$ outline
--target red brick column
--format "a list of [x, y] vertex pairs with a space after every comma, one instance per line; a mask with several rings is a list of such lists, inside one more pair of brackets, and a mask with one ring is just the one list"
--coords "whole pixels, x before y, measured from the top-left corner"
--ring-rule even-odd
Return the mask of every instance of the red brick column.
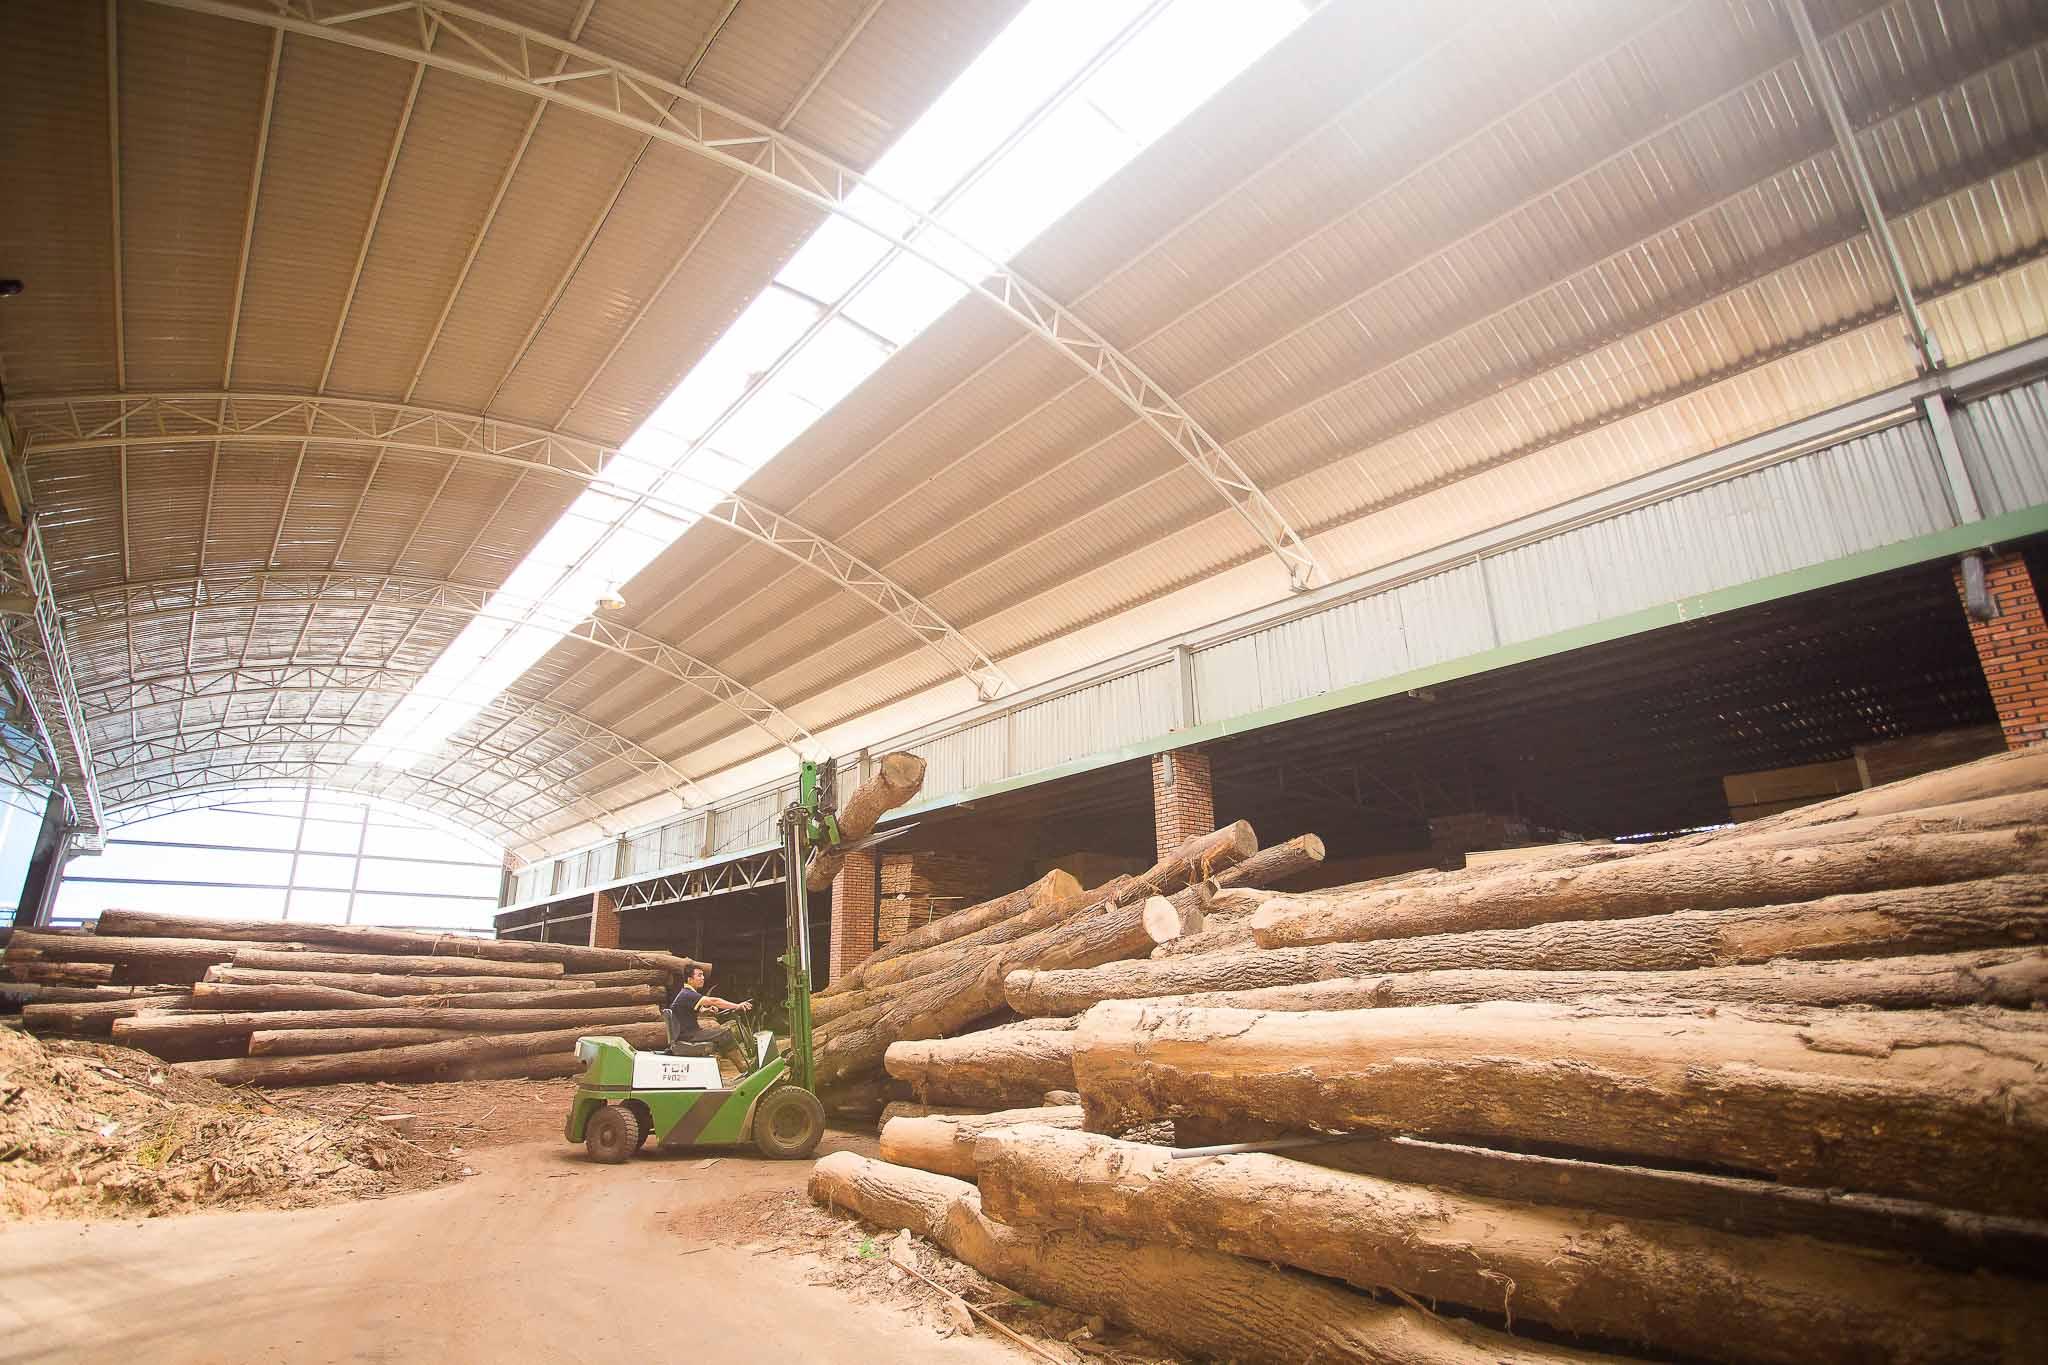
[[848, 853], [832, 885], [829, 958], [827, 982], [836, 980], [873, 951], [877, 943], [880, 855], [873, 849]]
[[588, 946], [602, 948], [616, 948], [620, 946], [620, 914], [613, 900], [602, 891], [593, 893], [593, 907], [590, 925]]
[[1156, 852], [1160, 858], [1186, 840], [1216, 828], [1211, 762], [1208, 753], [1194, 747], [1154, 755], [1152, 773]]
[[[2048, 740], [2048, 626], [2035, 585], [2021, 554], [2011, 553], [1985, 559], [1985, 582], [1997, 614], [1989, 621], [1969, 620], [1972, 637], [2009, 748], [2016, 749]], [[1963, 592], [1961, 567], [1956, 570], [1958, 592]]]

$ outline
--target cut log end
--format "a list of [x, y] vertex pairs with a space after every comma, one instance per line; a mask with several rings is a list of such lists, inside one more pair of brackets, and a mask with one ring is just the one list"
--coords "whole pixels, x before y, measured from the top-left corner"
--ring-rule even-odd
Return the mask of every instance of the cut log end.
[[1145, 930], [1155, 944], [1164, 944], [1202, 931], [1204, 921], [1203, 911], [1198, 904], [1179, 905], [1172, 899], [1155, 895], [1147, 899], [1143, 907], [1142, 920]]

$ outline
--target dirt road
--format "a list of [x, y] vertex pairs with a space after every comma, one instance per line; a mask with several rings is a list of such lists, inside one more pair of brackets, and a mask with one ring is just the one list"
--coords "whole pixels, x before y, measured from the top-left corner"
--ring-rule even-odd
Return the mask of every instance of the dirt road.
[[[385, 1200], [295, 1211], [200, 1215], [139, 1222], [47, 1222], [9, 1226], [0, 1236], [0, 1363], [142, 1359], [158, 1365], [258, 1362], [536, 1362], [603, 1365], [677, 1358], [730, 1360], [1017, 1362], [1022, 1354], [988, 1339], [944, 1339], [902, 1307], [863, 1303], [832, 1286], [806, 1284], [803, 1258], [742, 1248], [747, 1210], [801, 1189], [812, 1164], [730, 1155], [706, 1168], [703, 1155], [658, 1155], [619, 1166], [596, 1166], [556, 1139], [466, 1153], [480, 1174], [459, 1183]], [[825, 1151], [853, 1142], [828, 1134]]]

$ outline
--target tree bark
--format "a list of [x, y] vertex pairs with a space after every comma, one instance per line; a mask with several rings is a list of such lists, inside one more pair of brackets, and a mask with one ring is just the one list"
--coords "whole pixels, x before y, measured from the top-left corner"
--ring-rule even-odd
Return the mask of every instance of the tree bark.
[[818, 994], [822, 996], [840, 993], [868, 984], [868, 974], [883, 963], [955, 940], [1001, 923], [1034, 906], [1079, 899], [1085, 891], [1070, 873], [1054, 868], [1030, 885], [963, 909], [908, 932], [883, 945]]
[[2048, 752], [2035, 748], [2008, 752], [1848, 794], [1749, 823], [1744, 830], [1768, 832], [1786, 828], [1819, 826], [1844, 820], [1918, 811], [1960, 803], [2048, 790]]
[[976, 1179], [976, 1140], [985, 1134], [1030, 1125], [1036, 1128], [1080, 1130], [1084, 1118], [1079, 1105], [1061, 1108], [1031, 1107], [960, 1116], [899, 1117], [884, 1123], [880, 1131], [879, 1153], [881, 1161], [970, 1180]]
[[80, 987], [110, 984], [116, 972], [113, 963], [55, 962], [25, 956], [19, 960], [9, 959], [5, 964], [9, 977], [20, 982], [61, 986]]
[[1005, 1108], [1027, 1105], [1049, 1090], [1074, 1089], [1073, 1053], [1075, 1033], [1068, 1031], [995, 1029], [942, 1040], [901, 1041], [891, 1045], [885, 1052], [885, 1067], [890, 1075], [908, 1083], [923, 1102]]
[[1799, 1238], [1744, 1238], [1677, 1222], [1629, 1220], [1562, 1207], [1460, 1196], [1259, 1153], [1176, 1161], [1168, 1150], [1090, 1134], [988, 1123], [965, 1167], [978, 1179], [985, 1214], [1007, 1224], [1135, 1238], [1256, 1258], [1376, 1291], [1386, 1289], [1643, 1348], [1648, 1353], [1798, 1365], [1821, 1359], [1913, 1363], [2026, 1358], [2048, 1332], [2048, 1297], [2027, 1281], [1934, 1271], [1905, 1260]]
[[[175, 1063], [176, 1071], [232, 1085], [241, 1084], [282, 1087], [384, 1079], [463, 1079], [478, 1075], [529, 1074], [521, 1069], [488, 1065], [512, 1058], [539, 1059], [561, 1065], [565, 1059], [548, 1054], [571, 1053], [580, 1038], [600, 1030], [584, 1027], [525, 1033], [483, 1035], [440, 1042], [328, 1055], [288, 1057], [240, 1057]], [[667, 1044], [664, 1024], [628, 1024], [601, 1031], [620, 1038], [636, 1048], [657, 1048]]]
[[[896, 752], [884, 755], [877, 763], [874, 775], [856, 787], [836, 813], [841, 837], [850, 843], [870, 835], [881, 817], [911, 801], [921, 788], [926, 768], [925, 760], [913, 754]], [[813, 850], [805, 869], [806, 887], [813, 892], [828, 890], [846, 855], [837, 849]]]
[[2048, 1165], [2048, 1026], [2023, 1014], [1810, 1014], [1800, 1023], [1752, 1017], [1741, 1007], [1659, 1012], [1519, 1003], [1290, 1013], [1109, 1004], [1091, 1010], [1076, 1033], [1075, 1069], [1091, 1130], [1117, 1131], [1157, 1118], [1247, 1119], [1334, 1131], [1537, 1141], [1581, 1150], [1764, 1174], [1789, 1182], [1889, 1194], [2035, 1218], [2048, 1214], [2048, 1190], [2038, 1176]]
[[32, 1004], [74, 1004], [109, 1003], [176, 995], [182, 1001], [188, 994], [185, 988], [163, 985], [120, 986], [108, 985], [51, 985], [22, 983], [18, 985], [0, 987], [8, 993], [23, 996]]
[[[666, 1002], [654, 987], [596, 988], [585, 990], [527, 990], [386, 996], [325, 987], [281, 985], [247, 985], [206, 981], [194, 984], [190, 995], [195, 1008], [223, 1011], [323, 1009], [387, 1009], [453, 1008], [478, 1010], [581, 1009], [658, 1005]], [[452, 982], [461, 978], [425, 978], [428, 983]]]
[[248, 1035], [247, 1056], [331, 1054], [439, 1041], [474, 1036], [474, 1031], [428, 1028], [387, 1027], [354, 1029], [310, 1028], [260, 1029]]
[[1861, 1006], [1900, 1010], [1987, 1004], [2020, 1009], [2048, 1003], [2048, 949], [1996, 949], [1952, 954], [1820, 962], [1776, 961], [1765, 964], [1662, 972], [1525, 971], [1492, 969], [1446, 970], [1345, 978], [1258, 990], [1209, 992], [1147, 999], [1153, 1005], [1297, 1011], [1399, 1007], [1503, 1000], [1569, 1003], [1602, 997], [1627, 1001], [1633, 1006], [1721, 1001], [1818, 1007]]
[[1304, 1362], [1357, 1361], [1406, 1365], [1494, 1365], [1608, 1359], [1568, 1348], [1527, 1341], [1405, 1307], [1391, 1306], [1315, 1277], [1218, 1252], [1165, 1247], [1075, 1232], [1050, 1235], [985, 1219], [975, 1187], [953, 1178], [889, 1165], [839, 1151], [816, 1162], [810, 1181], [810, 1198], [886, 1228], [907, 1228], [1009, 1288], [1084, 1314], [1095, 1314], [1197, 1357], [1259, 1365], [1300, 1365]]
[[1074, 1015], [1103, 1000], [1153, 998], [1200, 992], [1260, 989], [1342, 978], [1445, 969], [1500, 969], [1670, 971], [1766, 962], [1776, 958], [1845, 959], [1999, 948], [2048, 940], [2048, 877], [2023, 876], [1826, 898], [1811, 903], [1693, 912], [1625, 920], [1564, 922], [1521, 928], [1301, 948], [1261, 949], [1106, 965], [1087, 971], [1019, 971], [1005, 981], [1005, 999], [1019, 1015]]
[[[1970, 1213], [1922, 1202], [1784, 1185], [1767, 1181], [1523, 1153], [1403, 1137], [1386, 1140], [1331, 1141], [1287, 1150], [1288, 1158], [1395, 1181], [1517, 1203], [1556, 1204], [1626, 1217], [1687, 1222], [1745, 1236], [1811, 1238], [1895, 1253], [1953, 1270], [1988, 1270], [2038, 1279], [2048, 1260], [2048, 1223]], [[1255, 1133], [1234, 1122], [1226, 1126], [1176, 1124], [1183, 1145], [1254, 1140], [1286, 1134], [1281, 1127]]]
[[1827, 896], [1914, 886], [1930, 886], [2001, 875], [2048, 871], [2048, 841], [2038, 829], [2021, 829], [1897, 840], [1871, 840], [1803, 849], [1752, 850], [1740, 846], [1672, 851], [1562, 872], [1508, 873], [1437, 891], [1379, 892], [1323, 897], [1276, 897], [1253, 916], [1258, 944], [1269, 948], [1412, 937], [1451, 932], [1519, 927], [1565, 920], [1612, 919], [1812, 900]]
[[813, 999], [813, 1022], [823, 1024], [870, 1009], [909, 990], [919, 978], [980, 958], [1003, 943], [1013, 942], [1113, 902], [1129, 880], [1120, 878], [1102, 887], [1086, 890], [1075, 896], [1033, 904], [1009, 918], [952, 941], [876, 964], [861, 988]]
[[124, 1000], [81, 1002], [39, 1002], [26, 1005], [22, 1011], [22, 1026], [33, 1033], [69, 1033], [104, 1037], [109, 1036], [112, 1024], [150, 1012], [171, 1012], [184, 1002], [185, 996], [181, 993], [174, 995], [143, 995]]
[[[470, 957], [357, 954], [317, 951], [281, 951], [262, 945], [238, 945], [231, 958], [234, 967], [286, 971], [299, 970], [340, 973], [517, 978], [560, 978], [564, 972], [561, 963], [487, 961]], [[177, 940], [135, 940], [139, 942], [173, 943]]]
[[622, 1025], [660, 1022], [658, 1008], [645, 1005], [605, 1009], [527, 1009], [505, 1010], [455, 1008], [429, 1009], [416, 1007], [336, 1010], [278, 1010], [224, 1013], [169, 1013], [137, 1016], [115, 1021], [114, 1041], [151, 1050], [230, 1045], [240, 1052], [252, 1031], [274, 1029], [352, 1029], [383, 1027], [429, 1028], [504, 1033], [529, 1033], [553, 1028], [597, 1030]]
[[140, 937], [191, 937], [195, 931], [215, 937], [271, 943], [294, 943], [323, 945], [360, 953], [466, 957], [500, 962], [549, 963], [590, 971], [649, 970], [680, 976], [692, 961], [664, 952], [585, 947], [581, 945], [478, 938], [463, 935], [358, 926], [322, 925], [279, 921], [198, 919], [119, 909], [101, 913], [97, 932]]
[[674, 972], [658, 969], [627, 969], [607, 971], [565, 971], [562, 982], [583, 987], [608, 986], [612, 987], [645, 985], [663, 989], [669, 996], [674, 994]]
[[357, 994], [393, 996], [518, 992], [557, 992], [580, 996], [597, 990], [642, 989], [652, 992], [648, 998], [668, 999], [661, 979], [646, 980], [659, 974], [637, 972], [612, 974], [629, 980], [614, 982], [589, 977], [467, 976], [413, 976], [383, 973], [350, 973], [262, 969], [231, 966], [212, 967], [206, 974], [205, 982], [242, 986], [277, 986], [331, 988]]

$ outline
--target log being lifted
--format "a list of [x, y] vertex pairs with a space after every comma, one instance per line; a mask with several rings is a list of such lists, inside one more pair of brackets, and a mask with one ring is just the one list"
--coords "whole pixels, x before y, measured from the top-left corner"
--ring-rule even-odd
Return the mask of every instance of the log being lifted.
[[560, 978], [563, 974], [563, 965], [556, 962], [518, 962], [488, 961], [469, 957], [357, 954], [317, 951], [282, 951], [258, 945], [240, 947], [232, 956], [232, 965], [238, 968], [254, 968], [279, 971], [301, 970], [332, 973], [404, 974], [418, 976], [464, 976], [510, 978]]
[[[486, 992], [454, 991], [444, 994], [378, 995], [318, 986], [256, 985], [203, 981], [191, 987], [192, 1007], [217, 1011], [332, 1009], [417, 1009], [446, 1008], [518, 1010], [533, 1009], [590, 1009], [667, 1003], [661, 991], [651, 986], [555, 990], [524, 989]], [[462, 978], [425, 978], [428, 984], [459, 982]], [[554, 983], [520, 982], [522, 988]]]
[[1055, 867], [1030, 885], [947, 915], [904, 934], [883, 945], [818, 994], [824, 996], [852, 990], [867, 983], [868, 974], [885, 962], [946, 943], [1004, 922], [1035, 906], [1063, 902], [1081, 897], [1085, 890], [1072, 875]]
[[906, 1228], [1009, 1288], [1084, 1314], [1095, 1314], [1199, 1358], [1278, 1365], [1333, 1361], [1412, 1362], [1421, 1365], [1467, 1365], [1598, 1360], [1607, 1358], [1440, 1319], [1420, 1309], [1387, 1305], [1326, 1280], [1215, 1251], [1160, 1246], [1078, 1232], [1049, 1235], [985, 1218], [975, 1186], [955, 1178], [888, 1165], [848, 1152], [835, 1152], [816, 1162], [808, 1189], [813, 1200], [886, 1228]]
[[666, 1000], [665, 974], [644, 972], [614, 973], [591, 977], [565, 975], [557, 977], [501, 976], [441, 976], [423, 977], [384, 973], [349, 973], [260, 969], [225, 965], [208, 969], [205, 982], [243, 986], [280, 986], [330, 988], [356, 994], [399, 996], [503, 992], [565, 992], [579, 994], [605, 989], [649, 987]]
[[907, 1082], [920, 1099], [932, 1103], [1007, 1108], [1027, 1104], [1047, 1091], [1074, 1088], [1073, 1031], [994, 1029], [938, 1040], [898, 1041], [887, 1048], [884, 1067], [891, 1076]]
[[253, 1031], [268, 1029], [354, 1029], [384, 1027], [431, 1028], [481, 1032], [522, 1033], [573, 1026], [599, 1032], [620, 1025], [661, 1022], [659, 1010], [654, 1004], [600, 1009], [554, 1009], [390, 1008], [335, 1010], [279, 1010], [220, 1013], [167, 1013], [138, 1015], [115, 1021], [115, 1041], [144, 1048], [244, 1041]]
[[491, 1065], [511, 1059], [539, 1059], [559, 1074], [574, 1074], [558, 1068], [574, 1065], [573, 1050], [579, 1038], [595, 1031], [622, 1038], [635, 1048], [656, 1048], [666, 1045], [666, 1025], [654, 1022], [601, 1029], [573, 1028], [527, 1033], [482, 1035], [445, 1041], [318, 1056], [244, 1057], [174, 1063], [174, 1070], [228, 1084], [289, 1086], [386, 1079], [459, 1079], [477, 1076], [529, 1074], [518, 1067]]
[[[868, 837], [881, 817], [911, 801], [921, 788], [926, 768], [925, 760], [911, 753], [893, 752], [883, 756], [876, 762], [874, 775], [858, 786], [838, 807], [837, 820], [842, 838], [849, 842]], [[846, 854], [836, 849], [813, 850], [805, 869], [806, 888], [815, 892], [827, 890], [844, 862]]]
[[1084, 971], [1017, 971], [1005, 981], [1005, 1000], [1019, 1015], [1073, 1015], [1100, 1001], [1282, 987], [1317, 981], [1437, 970], [1534, 969], [1553, 971], [1676, 971], [1767, 962], [1777, 958], [1846, 959], [1988, 949], [2048, 941], [2048, 876], [2014, 876], [1948, 885], [1829, 897], [1810, 903], [1682, 913], [1633, 919], [1560, 922], [1531, 927], [1302, 948], [1260, 949], [1111, 964]]
[[1827, 896], [2048, 871], [2048, 835], [2035, 828], [1891, 840], [1871, 840], [1797, 849], [1750, 849], [1741, 843], [1652, 854], [1573, 870], [1527, 873], [1509, 872], [1451, 887], [1410, 891], [1372, 891], [1316, 897], [1275, 897], [1254, 915], [1254, 936], [1263, 947], [1307, 946], [1525, 926], [1565, 920], [1614, 919], [1812, 900]]
[[1893, 1010], [1989, 1005], [2023, 1009], [2048, 1003], [2048, 949], [1997, 949], [1951, 954], [1822, 962], [1776, 961], [1764, 964], [1665, 972], [1526, 971], [1487, 969], [1430, 971], [1347, 978], [1247, 991], [1221, 991], [1152, 998], [1147, 1003], [1163, 1006], [1222, 1007], [1285, 1011], [1382, 1008], [1504, 1000], [1565, 1002], [1610, 997], [1637, 1005], [1709, 1001], [1822, 1007], [1863, 1006]]
[[674, 976], [686, 971], [691, 961], [666, 952], [586, 947], [581, 945], [478, 938], [464, 935], [400, 929], [310, 924], [296, 922], [196, 919], [119, 909], [102, 912], [97, 932], [142, 937], [186, 937], [197, 931], [219, 938], [322, 945], [360, 953], [467, 957], [499, 962], [552, 963], [588, 971], [651, 970]]
[[1753, 1017], [1741, 1006], [1716, 1006], [1712, 1013], [1510, 1003], [1297, 1013], [1155, 1007], [1118, 1001], [1091, 1009], [1076, 1032], [1075, 1071], [1091, 1131], [1117, 1132], [1159, 1118], [1243, 1119], [1329, 1131], [1539, 1142], [1584, 1151], [1766, 1174], [1783, 1181], [1931, 1200], [1963, 1208], [2041, 1218], [2048, 1208], [2048, 1022], [2014, 1012], [1842, 1014], [1812, 1010], [1799, 1022]]
[[976, 1179], [975, 1142], [984, 1135], [1028, 1125], [1041, 1130], [1082, 1129], [1084, 1113], [1079, 1105], [1064, 1107], [1030, 1107], [959, 1116], [898, 1117], [884, 1122], [880, 1130], [879, 1151], [881, 1161], [970, 1180]]
[[1648, 1352], [1718, 1360], [1733, 1351], [1747, 1360], [1803, 1365], [1816, 1359], [1891, 1362], [2025, 1359], [2048, 1334], [2048, 1298], [2034, 1282], [1931, 1270], [1906, 1260], [1801, 1238], [1739, 1236], [1678, 1222], [1621, 1219], [1577, 1209], [1463, 1196], [1257, 1153], [1176, 1161], [1167, 1149], [1082, 1133], [986, 1122], [966, 1171], [977, 1177], [985, 1213], [1001, 1222], [1054, 1231], [1076, 1230], [1234, 1254], [1296, 1268], [1372, 1291], [1386, 1289], [1548, 1325], [1567, 1333], [1629, 1343]]

